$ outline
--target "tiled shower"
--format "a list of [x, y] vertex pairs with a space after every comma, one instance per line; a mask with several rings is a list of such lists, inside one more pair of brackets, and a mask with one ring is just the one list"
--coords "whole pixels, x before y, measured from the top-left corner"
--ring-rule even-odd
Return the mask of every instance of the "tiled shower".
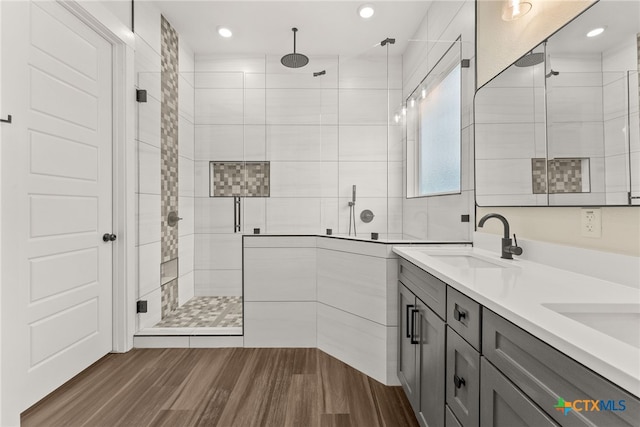
[[[312, 57], [309, 65], [302, 70], [286, 71], [276, 56], [196, 57], [195, 90], [196, 119], [195, 126], [196, 175], [195, 232], [196, 247], [195, 266], [195, 295], [239, 296], [242, 291], [242, 234], [262, 233], [279, 234], [324, 234], [328, 228], [335, 234], [347, 234], [352, 184], [358, 188], [358, 212], [368, 208], [376, 215], [371, 223], [359, 225], [359, 235], [401, 236], [402, 170], [401, 126], [393, 121], [393, 107], [401, 104], [401, 58], [379, 45], [376, 50], [354, 58]], [[231, 168], [246, 181], [234, 189], [224, 168]], [[265, 181], [261, 187], [249, 176], [255, 167], [260, 167]], [[246, 194], [238, 208], [234, 207], [234, 195]], [[314, 77], [312, 72], [325, 70], [326, 74]], [[237, 225], [234, 214], [238, 209], [241, 213]]]
[[[162, 75], [162, 19], [159, 11], [143, 2], [139, 14], [146, 17], [136, 24], [136, 69], [139, 89], [147, 90], [147, 102], [138, 105], [138, 299], [147, 302], [146, 312], [138, 313], [139, 335], [176, 334], [242, 334], [242, 234], [325, 234], [329, 228], [335, 236], [349, 233], [349, 205], [354, 184], [357, 189], [356, 213], [358, 237], [367, 238], [376, 232], [380, 239], [469, 239], [470, 222], [460, 219], [473, 213], [472, 142], [473, 68], [463, 74], [462, 161], [462, 193], [430, 199], [406, 199], [404, 193], [407, 154], [403, 149], [405, 134], [401, 108], [404, 100], [443, 54], [449, 44], [428, 42], [432, 38], [455, 39], [464, 28], [462, 53], [466, 58], [473, 49], [473, 37], [466, 24], [473, 16], [473, 2], [439, 11], [443, 5], [434, 6], [434, 13], [444, 13], [451, 18], [449, 25], [426, 27], [426, 16], [424, 40], [411, 41], [404, 58], [392, 44], [374, 46], [356, 56], [311, 56], [309, 66], [294, 71], [281, 66], [279, 55], [196, 55], [177, 38], [177, 99], [163, 97], [166, 82]], [[163, 143], [169, 136], [162, 127], [163, 100], [178, 106], [168, 116], [177, 123], [177, 151], [165, 151]], [[166, 258], [167, 231], [177, 238], [177, 269], [161, 269], [165, 260], [174, 261], [173, 253]], [[160, 185], [167, 180], [177, 184], [178, 224], [167, 228], [167, 203], [175, 203], [175, 187]], [[360, 220], [361, 211], [371, 210], [374, 219], [367, 223]]]
[[[150, 31], [150, 24], [136, 34], [138, 88], [147, 91], [147, 102], [138, 104], [138, 124], [139, 300], [147, 302], [146, 312], [139, 313], [139, 330], [150, 333], [166, 332], [166, 328], [202, 328], [201, 333], [240, 333], [242, 296], [242, 235], [253, 232], [276, 234], [324, 234], [328, 228], [335, 234], [347, 234], [352, 185], [358, 186], [358, 214], [367, 208], [375, 214], [372, 222], [359, 224], [358, 231], [362, 237], [376, 231], [381, 238], [402, 236], [402, 125], [393, 121], [394, 110], [402, 103], [402, 63], [400, 55], [394, 55], [393, 46], [377, 47], [358, 56], [345, 58], [334, 56], [312, 57], [307, 69], [291, 71], [283, 68], [276, 56], [193, 57], [167, 20], [158, 15], [158, 32]], [[170, 227], [168, 216], [173, 213], [182, 220]], [[190, 310], [199, 321], [189, 321], [184, 310]], [[326, 74], [315, 77], [312, 72], [323, 70]], [[212, 330], [230, 326], [233, 330]]]

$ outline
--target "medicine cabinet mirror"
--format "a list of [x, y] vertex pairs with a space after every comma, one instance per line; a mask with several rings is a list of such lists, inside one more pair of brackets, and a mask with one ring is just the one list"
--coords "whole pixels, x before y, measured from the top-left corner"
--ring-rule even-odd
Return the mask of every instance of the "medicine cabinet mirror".
[[[477, 91], [475, 99], [475, 151], [476, 201], [479, 206], [575, 206], [640, 205], [640, 142], [638, 62], [640, 47], [640, 2], [601, 0], [534, 49], [522, 57]], [[589, 37], [587, 33], [598, 28], [605, 29], [598, 35]]]

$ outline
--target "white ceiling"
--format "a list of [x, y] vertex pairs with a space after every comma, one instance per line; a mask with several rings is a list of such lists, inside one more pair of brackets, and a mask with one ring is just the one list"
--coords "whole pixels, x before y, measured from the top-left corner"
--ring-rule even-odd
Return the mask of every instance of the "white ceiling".
[[[354, 56], [368, 51], [371, 55], [373, 46], [388, 37], [395, 38], [397, 43], [392, 47], [394, 53], [401, 54], [423, 19], [432, 0], [407, 1], [403, 0], [387, 1], [312, 1], [308, 0], [286, 1], [185, 1], [158, 0], [154, 2], [180, 34], [180, 38], [198, 54], [271, 54], [284, 55], [293, 51], [293, 38], [292, 27], [298, 27], [296, 52], [308, 55], [338, 55]], [[361, 19], [357, 13], [358, 7], [364, 3], [373, 4], [376, 14], [369, 20]], [[215, 30], [219, 26], [225, 26], [233, 30], [233, 38], [222, 39]], [[386, 52], [378, 47], [381, 54]]]
[[[547, 46], [547, 53], [600, 53], [606, 51], [631, 39], [640, 32], [640, 0], [601, 0], [551, 37]], [[598, 27], [606, 27], [606, 31], [597, 37], [589, 38], [585, 36], [587, 32]]]

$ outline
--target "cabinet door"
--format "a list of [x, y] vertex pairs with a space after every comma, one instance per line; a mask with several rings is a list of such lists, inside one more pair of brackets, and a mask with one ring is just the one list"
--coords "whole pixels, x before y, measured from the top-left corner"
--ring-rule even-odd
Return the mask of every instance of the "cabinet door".
[[482, 356], [481, 367], [481, 427], [532, 427], [559, 426], [551, 418], [529, 399]]
[[416, 317], [419, 346], [418, 368], [419, 374], [419, 404], [416, 411], [421, 424], [431, 427], [443, 426], [445, 414], [445, 323], [419, 299], [415, 299], [418, 312]]
[[415, 295], [410, 291], [399, 281], [398, 286], [399, 291], [398, 300], [399, 305], [398, 310], [399, 315], [398, 322], [399, 327], [398, 334], [398, 377], [404, 389], [408, 399], [414, 409], [416, 408], [418, 396], [416, 362], [418, 346], [414, 344], [416, 331], [415, 317]]
[[[503, 318], [483, 307], [483, 353], [487, 360], [498, 369], [514, 384], [539, 406], [544, 408], [557, 423], [569, 427], [603, 426], [630, 427], [638, 427], [640, 418], [640, 400], [569, 357]], [[586, 404], [583, 400], [598, 401], [603, 410], [572, 410], [566, 412], [555, 408], [561, 397], [566, 403], [578, 401], [580, 409]], [[609, 410], [603, 405], [608, 405]]]
[[479, 423], [479, 393], [480, 371], [479, 367], [480, 357], [478, 352], [452, 329], [447, 327], [446, 394], [446, 402], [464, 427], [477, 427]]
[[445, 421], [445, 427], [463, 427], [456, 418], [451, 410], [447, 404], [446, 408]]

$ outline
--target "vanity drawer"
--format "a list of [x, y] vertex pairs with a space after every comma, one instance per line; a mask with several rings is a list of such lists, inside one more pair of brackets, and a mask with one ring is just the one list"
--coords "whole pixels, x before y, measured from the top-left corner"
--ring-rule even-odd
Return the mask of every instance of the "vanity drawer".
[[[561, 426], [637, 426], [640, 418], [640, 399], [633, 396], [559, 351], [487, 309], [483, 307], [482, 346], [485, 357], [534, 402], [544, 410]], [[586, 404], [590, 410], [582, 410], [584, 403], [580, 403], [579, 410], [571, 410], [566, 413], [554, 408], [560, 397], [567, 403], [579, 400], [601, 401], [612, 410], [591, 410], [591, 403]], [[624, 411], [620, 401], [624, 401]]]
[[483, 357], [481, 361], [481, 426], [502, 427], [524, 426], [537, 427], [555, 427], [559, 426], [550, 417], [527, 397]]
[[399, 280], [408, 288], [432, 310], [441, 318], [445, 320], [446, 308], [446, 293], [447, 285], [442, 281], [409, 262], [403, 259], [399, 259]]
[[481, 337], [480, 333], [481, 329], [481, 308], [478, 303], [449, 286], [447, 288], [447, 322], [454, 330], [477, 350], [480, 351]]
[[448, 405], [446, 405], [445, 420], [445, 427], [463, 427], [457, 419], [453, 413]]
[[447, 326], [446, 385], [446, 402], [455, 416], [464, 427], [479, 427], [480, 400], [480, 356], [478, 352], [452, 329]]

